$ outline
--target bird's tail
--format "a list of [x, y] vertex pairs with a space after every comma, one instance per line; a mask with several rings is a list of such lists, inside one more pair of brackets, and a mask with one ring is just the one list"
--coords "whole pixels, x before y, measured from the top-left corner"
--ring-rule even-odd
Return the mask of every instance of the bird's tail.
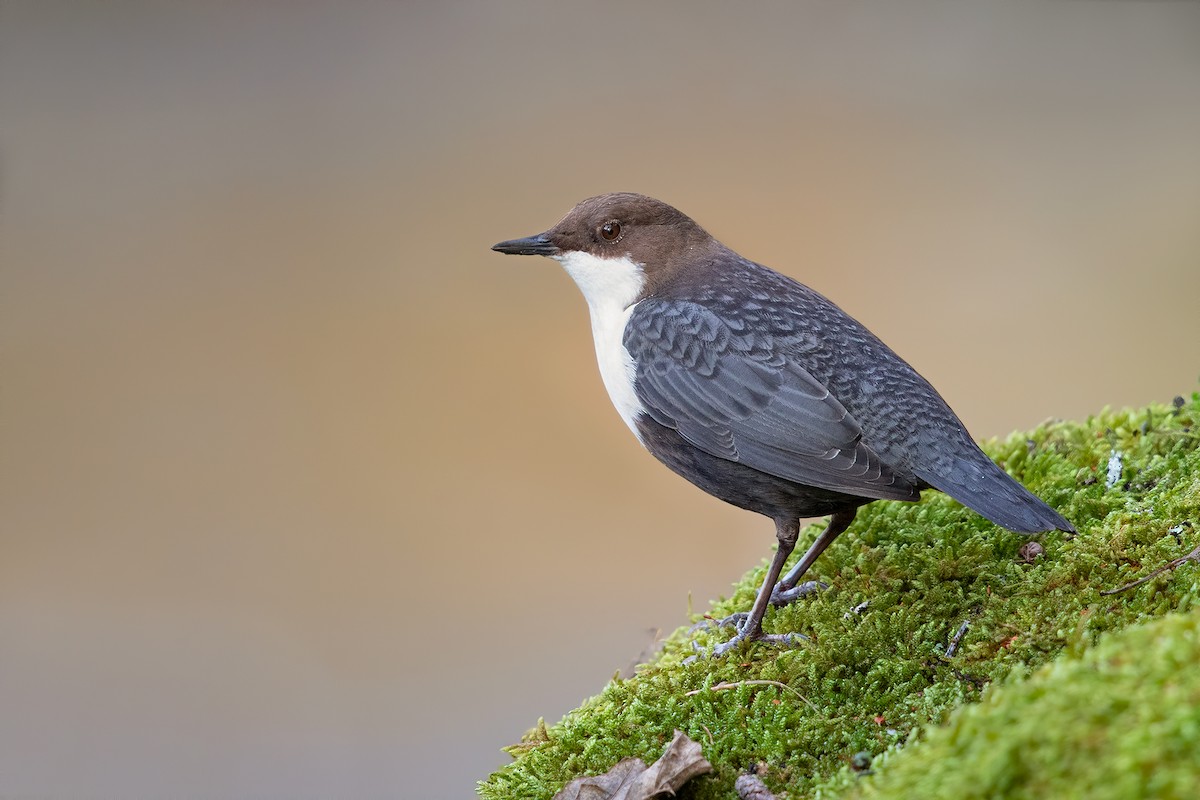
[[1011, 477], [980, 451], [977, 459], [957, 458], [950, 463], [939, 463], [937, 472], [917, 472], [920, 478], [935, 488], [949, 495], [997, 525], [1016, 532], [1029, 533], [1053, 530], [1075, 532], [1073, 525], [1057, 512]]

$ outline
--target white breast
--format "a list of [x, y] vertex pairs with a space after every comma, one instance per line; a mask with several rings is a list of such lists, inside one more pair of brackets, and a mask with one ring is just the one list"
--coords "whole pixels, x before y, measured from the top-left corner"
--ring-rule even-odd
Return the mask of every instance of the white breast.
[[643, 408], [634, 391], [635, 365], [623, 342], [624, 328], [644, 287], [645, 279], [643, 268], [628, 258], [604, 259], [582, 252], [570, 252], [555, 257], [577, 284], [588, 303], [597, 358], [603, 382], [616, 409], [629, 428], [637, 435], [636, 420]]

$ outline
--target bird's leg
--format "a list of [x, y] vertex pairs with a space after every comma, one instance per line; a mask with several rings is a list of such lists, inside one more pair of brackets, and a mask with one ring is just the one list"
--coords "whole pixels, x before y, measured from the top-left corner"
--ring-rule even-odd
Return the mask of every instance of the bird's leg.
[[740, 644], [743, 640], [763, 640], [778, 643], [792, 643], [793, 637], [789, 635], [767, 635], [762, 632], [762, 621], [785, 562], [795, 547], [799, 530], [799, 522], [795, 519], [776, 519], [778, 546], [763, 583], [748, 615], [738, 628], [737, 632], [731, 640], [715, 647], [712, 653], [713, 657], [722, 655]]
[[821, 584], [816, 581], [810, 581], [799, 585], [799, 581], [821, 554], [837, 536], [846, 530], [856, 516], [856, 508], [846, 511], [834, 513], [824, 531], [822, 531], [800, 560], [774, 588], [770, 597], [771, 604], [778, 606], [786, 605], [821, 588]]

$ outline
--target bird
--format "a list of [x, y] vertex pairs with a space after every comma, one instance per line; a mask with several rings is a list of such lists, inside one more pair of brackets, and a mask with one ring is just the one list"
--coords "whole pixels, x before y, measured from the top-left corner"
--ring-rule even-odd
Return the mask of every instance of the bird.
[[[661, 463], [708, 494], [775, 521], [777, 547], [751, 609], [736, 618], [734, 637], [712, 649], [720, 657], [748, 640], [784, 644], [796, 641], [791, 634], [765, 634], [762, 625], [768, 606], [789, 603], [817, 587], [800, 581], [831, 542], [848, 528], [860, 507], [876, 500], [917, 501], [924, 490], [939, 490], [997, 525], [1015, 532], [1076, 531], [1070, 522], [1001, 469], [978, 446], [954, 411], [926, 379], [864, 326], [820, 293], [785, 275], [737, 254], [672, 205], [642, 194], [623, 192], [585, 198], [545, 233], [495, 243], [492, 249], [502, 254], [546, 256], [560, 263], [587, 302], [600, 376], [614, 406], [639, 442]], [[830, 520], [795, 566], [781, 578], [782, 570], [797, 543], [801, 519], [827, 516]]]

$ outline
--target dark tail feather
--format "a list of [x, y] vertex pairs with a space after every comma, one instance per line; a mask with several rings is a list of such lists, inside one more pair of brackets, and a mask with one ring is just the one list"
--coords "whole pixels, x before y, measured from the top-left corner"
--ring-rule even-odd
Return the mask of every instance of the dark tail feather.
[[1026, 489], [980, 452], [978, 460], [956, 459], [949, 464], [939, 464], [938, 474], [918, 471], [916, 475], [929, 484], [952, 497], [994, 523], [1015, 532], [1030, 533], [1053, 530], [1058, 530], [1075, 533], [1075, 528], [1064, 517]]

